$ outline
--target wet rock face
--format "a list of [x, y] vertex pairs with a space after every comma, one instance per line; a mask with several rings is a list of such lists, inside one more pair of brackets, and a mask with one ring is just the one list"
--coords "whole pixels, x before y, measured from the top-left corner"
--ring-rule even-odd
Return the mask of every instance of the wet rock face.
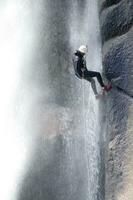
[[[101, 32], [103, 44], [104, 45], [103, 52], [103, 61], [105, 68], [105, 73], [107, 77], [110, 81], [113, 77], [113, 79], [116, 79], [115, 83], [123, 89], [128, 91], [132, 96], [133, 94], [132, 83], [131, 78], [132, 80], [133, 50], [133, 30], [132, 26], [133, 22], [133, 1], [129, 1], [123, 0], [117, 3], [116, 2], [118, 1], [112, 1], [112, 7], [110, 5], [104, 9], [103, 10], [100, 16], [101, 28]], [[111, 1], [103, 1], [106, 2], [111, 2]]]
[[133, 55], [133, 0], [99, 0], [100, 12], [100, 17], [101, 33], [103, 48], [103, 68], [105, 76], [109, 80], [113, 83], [114, 87], [112, 91], [109, 95], [108, 101], [106, 105], [107, 123], [107, 138], [106, 161], [106, 200], [132, 200], [133, 198], [132, 185], [133, 187], [133, 175], [130, 169], [133, 168], [132, 153], [133, 149], [132, 145], [133, 141], [133, 137], [131, 133], [133, 129], [133, 126], [131, 122], [133, 118]]
[[103, 59], [104, 69], [106, 76], [109, 80], [112, 80], [115, 84], [116, 85], [121, 88], [125, 91], [129, 93], [130, 96], [133, 96], [133, 90], [132, 79], [133, 71], [132, 73], [133, 59], [133, 29], [131, 28], [128, 32], [121, 36], [114, 38], [110, 41], [109, 41], [104, 45], [103, 52]]
[[105, 5], [107, 6], [103, 11], [101, 14], [101, 24], [102, 40], [105, 41], [109, 40], [110, 38], [115, 37], [119, 35], [122, 35], [128, 31], [131, 27], [133, 23], [133, 2], [131, 1], [121, 0], [123, 1], [115, 1], [115, 4], [113, 0], [112, 3], [114, 5], [109, 4]]
[[101, 0], [100, 3], [100, 8], [101, 12], [104, 8], [111, 6], [120, 2], [122, 0], [106, 0], [108, 1], [104, 0]]

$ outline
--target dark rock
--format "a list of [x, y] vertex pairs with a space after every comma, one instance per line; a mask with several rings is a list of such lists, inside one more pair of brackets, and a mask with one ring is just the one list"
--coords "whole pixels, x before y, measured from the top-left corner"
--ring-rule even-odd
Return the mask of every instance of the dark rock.
[[101, 0], [99, 4], [102, 11], [100, 15], [101, 31], [102, 40], [103, 44], [103, 70], [106, 78], [113, 83], [113, 87], [114, 86], [106, 104], [107, 124], [107, 136], [106, 141], [107, 141], [105, 153], [105, 178], [106, 176], [105, 185], [105, 199], [111, 200], [124, 199], [132, 200], [133, 196], [132, 188], [133, 182], [133, 173], [132, 175], [133, 162], [132, 157], [133, 149], [132, 145], [133, 141], [133, 137], [132, 133], [133, 127], [132, 123], [133, 115], [133, 110], [132, 112], [133, 104], [133, 27], [132, 29], [133, 21], [133, 0], [123, 0], [119, 1], [111, 0]]
[[102, 0], [100, 3], [100, 7], [101, 11], [104, 9], [113, 5], [115, 5], [121, 1], [122, 0]]
[[101, 28], [102, 40], [103, 42], [108, 40], [112, 38], [113, 37], [124, 34], [125, 33], [130, 29], [133, 23], [133, 2], [132, 0], [128, 0], [128, 1], [123, 0], [118, 4], [115, 5], [117, 6], [112, 6], [108, 8], [103, 11], [100, 17], [101, 24]]
[[108, 80], [112, 80], [115, 85], [121, 88], [126, 91], [132, 96], [133, 96], [133, 82], [132, 84], [133, 70], [132, 68], [133, 64], [133, 29], [131, 29], [128, 33], [123, 35], [123, 36], [115, 38], [116, 39], [112, 40], [104, 45], [103, 52], [103, 59], [104, 71], [106, 76]]

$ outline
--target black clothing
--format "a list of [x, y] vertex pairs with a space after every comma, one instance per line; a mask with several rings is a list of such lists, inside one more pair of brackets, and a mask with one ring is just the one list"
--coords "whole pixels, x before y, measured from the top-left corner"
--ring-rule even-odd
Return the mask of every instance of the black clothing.
[[92, 78], [96, 77], [98, 81], [102, 88], [103, 86], [104, 88], [104, 84], [100, 73], [95, 71], [89, 71], [86, 66], [86, 62], [84, 58], [84, 54], [78, 51], [76, 51], [74, 55], [73, 62], [74, 66], [75, 74], [78, 78], [82, 79], [82, 78], [90, 82], [92, 81]]
[[89, 80], [87, 81], [92, 81], [90, 79], [94, 77], [96, 77], [98, 81], [101, 86], [102, 87], [106, 86], [104, 84], [100, 73], [95, 71], [85, 71], [84, 74], [84, 79]]
[[73, 63], [74, 65], [75, 75], [79, 78], [83, 78], [84, 76], [83, 75], [83, 71], [87, 71], [86, 64], [86, 62], [84, 58], [84, 54], [78, 51], [77, 52], [76, 50], [75, 55], [73, 59]]

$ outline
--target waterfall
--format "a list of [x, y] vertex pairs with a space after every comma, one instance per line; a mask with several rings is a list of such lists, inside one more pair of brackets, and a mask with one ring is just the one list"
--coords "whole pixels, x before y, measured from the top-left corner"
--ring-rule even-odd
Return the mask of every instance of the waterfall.
[[[81, 81], [75, 77], [72, 64], [72, 53], [82, 44], [87, 44], [89, 51], [86, 58], [88, 69], [101, 71], [100, 38], [98, 16], [97, 1], [91, 0], [72, 0], [68, 1], [57, 0], [51, 1], [47, 0], [29, 1], [8, 1], [1, 9], [5, 6], [5, 17], [9, 12], [11, 14], [4, 23], [12, 25], [8, 27], [12, 35], [17, 34], [12, 36], [16, 45], [11, 56], [17, 56], [17, 62], [14, 69], [14, 63], [12, 63], [12, 70], [17, 75], [12, 74], [13, 80], [19, 83], [15, 87], [15, 92], [11, 89], [14, 101], [10, 107], [14, 109], [13, 119], [15, 124], [12, 131], [8, 130], [10, 137], [6, 136], [5, 143], [11, 136], [11, 148], [14, 144], [15, 150], [12, 152], [8, 151], [6, 155], [8, 161], [8, 154], [17, 167], [14, 168], [14, 175], [12, 179], [17, 186], [9, 191], [4, 200], [16, 199], [21, 200], [45, 200], [63, 200], [67, 199], [78, 200], [102, 200], [102, 196], [99, 189], [100, 149], [100, 134], [101, 130], [99, 110], [99, 103], [95, 98], [89, 83], [86, 81]], [[15, 163], [15, 153], [18, 149], [19, 162]], [[10, 63], [4, 63], [4, 65], [10, 68]], [[7, 116], [9, 123], [12, 123], [12, 119]], [[9, 43], [11, 50], [14, 45]]]

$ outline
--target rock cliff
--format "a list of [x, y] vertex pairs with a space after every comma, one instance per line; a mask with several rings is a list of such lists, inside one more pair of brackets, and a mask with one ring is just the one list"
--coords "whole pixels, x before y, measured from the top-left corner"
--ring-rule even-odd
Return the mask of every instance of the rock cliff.
[[105, 170], [106, 175], [105, 182], [105, 200], [133, 200], [133, 192], [132, 188], [133, 184], [133, 174], [132, 170], [133, 166], [133, 159], [132, 155], [133, 149], [133, 126], [132, 122], [133, 118], [133, 25], [133, 0], [99, 0], [101, 33], [102, 41], [103, 49], [102, 47], [103, 63], [103, 71], [107, 79], [113, 83], [113, 89], [110, 93], [106, 105], [106, 118], [107, 124], [106, 131]]

